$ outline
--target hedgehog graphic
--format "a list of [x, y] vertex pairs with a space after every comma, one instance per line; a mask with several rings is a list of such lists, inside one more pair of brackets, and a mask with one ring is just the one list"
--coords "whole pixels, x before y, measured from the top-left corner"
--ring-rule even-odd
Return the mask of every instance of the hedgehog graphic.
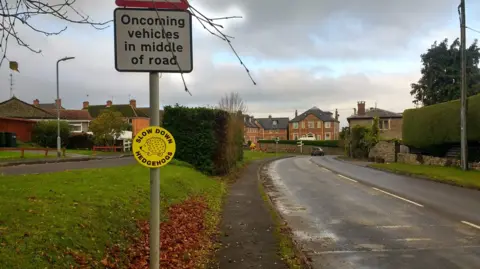
[[158, 137], [154, 137], [147, 139], [144, 145], [139, 148], [149, 156], [155, 155], [159, 157], [160, 157], [165, 153], [166, 149], [166, 144], [164, 140]]

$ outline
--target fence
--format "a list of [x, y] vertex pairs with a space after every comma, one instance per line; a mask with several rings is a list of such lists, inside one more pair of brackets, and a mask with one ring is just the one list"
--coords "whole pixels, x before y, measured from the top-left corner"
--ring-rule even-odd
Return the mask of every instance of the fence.
[[[25, 151], [27, 151], [44, 152], [44, 156], [47, 157], [49, 152], [56, 152], [57, 150], [58, 149], [48, 148], [0, 148], [0, 151], [8, 151], [6, 152], [20, 151], [20, 158], [24, 158], [25, 156]], [[62, 155], [64, 158], [65, 156], [65, 148], [63, 148], [61, 149]]]

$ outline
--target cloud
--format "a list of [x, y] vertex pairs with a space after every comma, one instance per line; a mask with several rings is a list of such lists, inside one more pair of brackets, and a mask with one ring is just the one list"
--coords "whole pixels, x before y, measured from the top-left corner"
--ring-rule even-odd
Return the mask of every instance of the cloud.
[[[313, 106], [332, 111], [338, 108], [342, 120], [350, 115], [358, 100], [366, 101], [368, 106], [375, 106], [399, 112], [412, 106], [410, 92], [410, 83], [417, 81], [420, 75], [420, 55], [435, 41], [447, 37], [454, 38], [458, 32], [457, 4], [448, 0], [402, 1], [355, 0], [335, 1], [317, 0], [301, 1], [270, 0], [256, 1], [211, 0], [197, 1], [191, 0], [192, 5], [206, 15], [213, 17], [243, 15], [244, 19], [233, 19], [225, 22], [225, 32], [235, 37], [232, 43], [245, 62], [258, 85], [254, 86], [247, 74], [225, 42], [205, 31], [200, 23], [194, 23], [194, 71], [184, 76], [193, 97], [184, 92], [183, 83], [179, 74], [164, 74], [160, 80], [160, 92], [161, 104], [214, 105], [226, 92], [237, 91], [247, 101], [249, 112], [257, 116], [293, 116], [296, 109], [300, 112]], [[138, 106], [148, 106], [148, 73], [118, 73], [114, 68], [113, 27], [102, 31], [96, 31], [85, 25], [73, 25], [60, 21], [43, 18], [36, 23], [51, 29], [59, 29], [68, 24], [68, 31], [61, 35], [47, 37], [24, 28], [18, 28], [24, 38], [36, 48], [42, 49], [43, 54], [33, 54], [11, 42], [9, 46], [9, 58], [20, 62], [20, 73], [13, 74], [15, 95], [29, 103], [37, 97], [42, 102], [53, 102], [56, 95], [55, 65], [57, 60], [65, 56], [76, 56], [74, 60], [60, 63], [60, 92], [63, 105], [72, 108], [80, 108], [84, 100], [88, 100], [93, 104], [103, 104], [110, 99], [115, 103], [127, 103], [129, 97], [136, 98]], [[114, 1], [76, 1], [81, 12], [91, 15], [96, 21], [106, 21], [113, 18]], [[0, 101], [9, 98], [9, 70], [5, 64], [0, 68]], [[469, 11], [470, 25], [479, 25], [473, 15], [480, 10], [479, 5], [471, 5]]]

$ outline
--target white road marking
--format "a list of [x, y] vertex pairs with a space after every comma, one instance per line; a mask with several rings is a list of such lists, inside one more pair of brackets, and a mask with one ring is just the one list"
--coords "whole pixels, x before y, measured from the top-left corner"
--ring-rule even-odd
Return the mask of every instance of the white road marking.
[[324, 171], [329, 172], [331, 171], [323, 167], [321, 169]]
[[424, 206], [420, 204], [407, 199], [396, 195], [385, 191], [377, 188], [373, 188], [373, 189], [381, 192], [396, 198], [410, 203], [420, 207], [424, 207]]
[[345, 176], [338, 174], [336, 174], [340, 177], [346, 179], [353, 182], [358, 183], [358, 181]]
[[402, 239], [396, 239], [396, 241], [405, 241], [409, 242], [414, 241], [428, 241], [432, 239], [428, 238], [404, 238]]
[[462, 223], [468, 225], [477, 229], [480, 229], [480, 226], [466, 221], [461, 221]]

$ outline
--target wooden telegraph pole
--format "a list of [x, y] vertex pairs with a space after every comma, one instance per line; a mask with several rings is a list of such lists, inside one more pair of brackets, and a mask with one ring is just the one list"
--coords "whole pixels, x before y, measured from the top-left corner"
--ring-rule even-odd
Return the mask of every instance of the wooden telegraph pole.
[[462, 170], [468, 170], [468, 155], [467, 132], [467, 112], [468, 106], [467, 101], [466, 76], [466, 23], [465, 4], [465, 0], [461, 0], [459, 8], [460, 13], [461, 33], [461, 164]]

